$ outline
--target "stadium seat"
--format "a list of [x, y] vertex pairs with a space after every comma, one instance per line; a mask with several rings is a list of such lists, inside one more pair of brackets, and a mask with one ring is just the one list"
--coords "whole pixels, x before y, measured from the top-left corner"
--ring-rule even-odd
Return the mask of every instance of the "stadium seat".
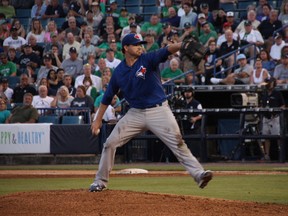
[[25, 9], [20, 8], [16, 9], [16, 14], [17, 18], [30, 18], [31, 16], [31, 9]]
[[223, 8], [226, 12], [230, 11], [234, 11], [236, 8], [235, 4], [233, 3], [220, 3], [220, 8]]
[[131, 7], [127, 7], [127, 11], [130, 13], [135, 14], [141, 14], [142, 12], [142, 8], [138, 6], [133, 6]]
[[52, 19], [54, 20], [58, 28], [61, 27], [66, 20], [66, 18], [56, 18]]
[[11, 76], [7, 77], [9, 85], [10, 88], [14, 89], [20, 82], [20, 78], [17, 76]]
[[142, 5], [144, 6], [148, 5], [152, 6], [152, 5], [156, 6], [156, 1], [154, 0], [142, 0]]
[[246, 8], [250, 5], [257, 5], [257, 2], [253, 1], [238, 1], [238, 7], [236, 8], [241, 9], [248, 9]]
[[58, 116], [48, 115], [46, 116], [39, 116], [38, 123], [46, 123], [59, 124], [59, 118]]
[[158, 14], [159, 10], [158, 11], [158, 7], [154, 6], [147, 6], [143, 8], [143, 13], [146, 14]]
[[84, 120], [83, 116], [63, 116], [62, 119], [62, 124], [84, 124]]

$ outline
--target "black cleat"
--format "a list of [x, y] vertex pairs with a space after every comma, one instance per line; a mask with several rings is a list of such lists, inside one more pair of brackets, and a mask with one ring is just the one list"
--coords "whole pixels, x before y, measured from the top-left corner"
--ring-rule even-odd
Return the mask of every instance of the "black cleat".
[[202, 189], [207, 186], [207, 185], [209, 182], [213, 177], [213, 173], [209, 170], [206, 171], [202, 174], [201, 179], [198, 184], [198, 186]]

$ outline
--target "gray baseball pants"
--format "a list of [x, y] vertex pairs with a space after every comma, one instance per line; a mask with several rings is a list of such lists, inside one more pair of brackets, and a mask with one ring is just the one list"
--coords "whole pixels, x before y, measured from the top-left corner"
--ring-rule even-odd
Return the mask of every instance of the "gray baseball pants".
[[177, 158], [181, 164], [185, 167], [188, 172], [194, 179], [198, 183], [204, 171], [204, 169], [195, 157], [191, 153], [182, 137], [178, 124], [167, 102], [163, 102], [162, 106], [144, 109], [139, 109], [131, 108], [121, 120], [116, 125], [104, 144], [98, 170], [94, 182], [107, 186], [109, 179], [109, 174], [114, 164], [114, 160], [117, 146], [118, 148], [125, 144], [136, 135], [144, 131], [149, 130], [157, 136], [161, 141], [167, 145]]

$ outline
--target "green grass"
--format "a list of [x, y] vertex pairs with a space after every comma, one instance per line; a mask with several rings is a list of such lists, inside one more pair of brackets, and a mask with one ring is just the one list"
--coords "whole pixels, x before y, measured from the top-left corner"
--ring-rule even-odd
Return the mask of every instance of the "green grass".
[[[250, 201], [288, 204], [288, 175], [246, 175], [236, 176], [232, 175], [226, 176], [216, 176], [206, 189], [199, 189], [192, 179], [188, 176], [152, 177], [129, 176], [125, 177], [113, 177], [110, 179], [109, 190], [124, 190], [174, 194], [199, 196], [235, 200]], [[93, 179], [89, 178], [20, 178], [12, 179], [0, 179], [0, 195], [3, 195], [22, 191], [57, 190], [83, 189], [87, 190], [90, 184]]]

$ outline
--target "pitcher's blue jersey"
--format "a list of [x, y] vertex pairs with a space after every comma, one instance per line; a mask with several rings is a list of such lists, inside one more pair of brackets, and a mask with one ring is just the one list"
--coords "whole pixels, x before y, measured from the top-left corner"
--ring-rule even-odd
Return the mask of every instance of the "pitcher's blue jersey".
[[127, 65], [125, 59], [118, 65], [114, 71], [110, 81], [107, 89], [102, 100], [102, 104], [109, 105], [114, 95], [117, 94], [119, 89], [120, 89], [128, 103], [130, 107], [135, 108], [143, 109], [165, 101], [166, 99], [166, 95], [162, 86], [160, 73], [156, 71], [160, 63], [166, 61], [168, 57], [171, 53], [168, 51], [167, 47], [165, 47], [153, 52], [146, 53], [141, 55], [137, 60], [132, 67]]

